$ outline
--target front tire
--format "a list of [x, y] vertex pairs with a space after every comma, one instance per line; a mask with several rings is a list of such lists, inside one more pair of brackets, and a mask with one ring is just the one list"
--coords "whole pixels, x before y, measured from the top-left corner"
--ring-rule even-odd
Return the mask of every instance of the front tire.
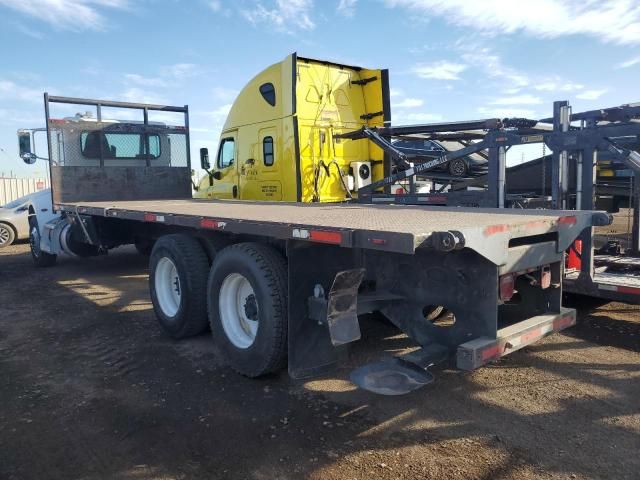
[[452, 176], [459, 177], [463, 177], [467, 176], [468, 172], [467, 164], [462, 158], [458, 158], [451, 161], [448, 168], [449, 172]]
[[149, 282], [151, 298], [156, 316], [163, 330], [173, 338], [179, 339], [200, 334], [208, 328], [206, 305], [206, 290], [208, 270], [208, 262], [206, 254], [196, 239], [187, 235], [177, 234], [162, 236], [154, 245], [150, 258], [150, 271]]
[[209, 318], [215, 346], [220, 356], [235, 370], [241, 374], [253, 378], [282, 369], [286, 365], [288, 314], [288, 294], [286, 261], [280, 253], [270, 247], [255, 243], [240, 243], [223, 249], [216, 257], [209, 276], [208, 288]]
[[11, 225], [4, 223], [0, 223], [0, 248], [6, 247], [10, 245], [15, 241], [16, 235], [14, 230]]
[[40, 232], [36, 216], [29, 216], [29, 223], [30, 233], [29, 238], [31, 255], [35, 265], [38, 267], [44, 268], [54, 266], [57, 260], [57, 255], [48, 253], [41, 250], [40, 243]]

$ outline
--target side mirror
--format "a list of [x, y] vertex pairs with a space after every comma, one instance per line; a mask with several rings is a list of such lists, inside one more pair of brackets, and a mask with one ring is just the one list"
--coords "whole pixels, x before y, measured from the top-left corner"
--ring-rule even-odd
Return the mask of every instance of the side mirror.
[[32, 164], [36, 162], [36, 155], [32, 153], [31, 144], [31, 136], [30, 132], [22, 130], [18, 130], [19, 154], [23, 161], [28, 164]]
[[200, 149], [200, 161], [201, 167], [202, 169], [207, 171], [211, 168], [210, 166], [208, 148], [204, 147]]

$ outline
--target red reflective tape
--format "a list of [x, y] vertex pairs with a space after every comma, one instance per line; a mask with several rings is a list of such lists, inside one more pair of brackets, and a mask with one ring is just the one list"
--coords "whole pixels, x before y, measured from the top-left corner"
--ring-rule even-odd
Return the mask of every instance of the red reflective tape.
[[553, 325], [553, 329], [554, 331], [558, 331], [568, 327], [574, 324], [575, 322], [575, 318], [571, 315], [565, 315], [561, 317], [554, 320]]
[[205, 219], [207, 218], [200, 220], [200, 226], [203, 228], [213, 229], [217, 229], [219, 225], [217, 221], [212, 219]]
[[558, 223], [560, 224], [567, 225], [571, 225], [576, 224], [577, 220], [575, 216], [563, 216], [558, 218]]
[[539, 338], [542, 336], [542, 332], [540, 328], [537, 328], [533, 330], [522, 335], [521, 334], [520, 341], [522, 343], [528, 343], [534, 341], [534, 340]]
[[486, 227], [484, 231], [484, 235], [486, 236], [490, 236], [499, 233], [503, 233], [508, 231], [509, 230], [509, 226], [505, 224], [501, 224], [503, 225], [495, 225]]
[[481, 358], [483, 361], [486, 360], [499, 356], [500, 352], [500, 346], [498, 345], [494, 345], [496, 346], [488, 347], [481, 351]]
[[640, 288], [628, 287], [622, 286], [618, 286], [617, 289], [618, 293], [635, 294], [640, 295]]
[[323, 243], [336, 244], [342, 244], [342, 233], [334, 231], [312, 230], [310, 232], [310, 240]]
[[153, 214], [144, 213], [144, 221], [147, 222], [154, 222], [157, 220], [157, 216]]

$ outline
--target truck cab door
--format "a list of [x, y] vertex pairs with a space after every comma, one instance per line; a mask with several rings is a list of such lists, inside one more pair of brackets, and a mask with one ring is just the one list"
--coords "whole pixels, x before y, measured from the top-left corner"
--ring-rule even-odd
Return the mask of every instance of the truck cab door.
[[247, 146], [248, 150], [242, 159], [242, 163], [239, 167], [239, 182], [241, 199], [246, 200], [279, 201], [283, 200], [281, 177], [281, 161], [278, 161], [281, 156], [281, 149], [277, 141], [278, 137], [276, 126], [257, 129], [252, 136], [257, 142]]
[[225, 199], [233, 199], [238, 198], [238, 172], [237, 159], [238, 145], [236, 132], [230, 132], [222, 135], [217, 154], [214, 167], [214, 173], [220, 176], [213, 181], [213, 185], [207, 190], [207, 197]]

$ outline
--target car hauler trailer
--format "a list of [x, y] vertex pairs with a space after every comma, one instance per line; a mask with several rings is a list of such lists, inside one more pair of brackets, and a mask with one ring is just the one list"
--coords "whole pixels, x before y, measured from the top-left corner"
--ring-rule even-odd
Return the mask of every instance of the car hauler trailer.
[[[598, 154], [605, 154], [627, 168], [634, 175], [627, 187], [631, 244], [624, 255], [612, 248], [594, 255], [593, 228], [584, 229], [572, 251], [580, 258], [566, 269], [563, 279], [565, 291], [594, 297], [640, 304], [640, 153], [636, 150], [640, 133], [640, 104], [631, 104], [591, 111], [573, 113], [567, 101], [554, 102], [554, 116], [543, 120], [521, 119], [498, 119], [406, 126], [365, 127], [336, 135], [342, 140], [370, 141], [381, 147], [395, 163], [395, 173], [361, 188], [358, 193], [358, 202], [378, 204], [392, 203], [473, 207], [521, 208], [531, 202], [530, 208], [572, 208], [589, 211], [594, 208], [597, 160]], [[506, 152], [514, 145], [543, 144], [553, 151], [548, 180], [543, 168], [541, 177], [543, 188], [547, 179], [551, 194], [550, 198], [529, 198], [525, 195], [507, 195]], [[489, 162], [484, 189], [464, 190], [460, 185], [447, 191], [416, 193], [415, 177], [437, 177], [432, 168], [479, 151], [487, 155]], [[461, 148], [412, 166], [407, 163], [406, 156], [388, 140], [394, 137], [457, 141], [461, 143]], [[407, 184], [407, 189], [400, 194], [380, 191], [400, 181]], [[470, 186], [482, 185], [479, 177], [465, 183]], [[575, 185], [575, 196], [570, 197], [569, 184]]]
[[[380, 393], [403, 393], [433, 380], [426, 368], [444, 359], [454, 358], [458, 367], [469, 371], [575, 323], [575, 311], [561, 306], [563, 253], [583, 230], [610, 223], [610, 217], [602, 212], [545, 210], [541, 211], [343, 203], [297, 203], [191, 199], [188, 117], [188, 108], [45, 96], [54, 216], [35, 205], [31, 209], [32, 252], [36, 265], [53, 265], [56, 255], [63, 252], [83, 256], [99, 254], [123, 244], [151, 245], [149, 284], [154, 311], [162, 328], [175, 339], [198, 334], [211, 327], [214, 343], [222, 359], [240, 373], [254, 378], [287, 366], [291, 377], [302, 378], [321, 373], [341, 359], [347, 345], [361, 338], [358, 314], [380, 311], [421, 348], [393, 361], [367, 365], [355, 371], [352, 378], [361, 386]], [[92, 124], [49, 118], [50, 104], [70, 104], [95, 107], [98, 115]], [[143, 112], [143, 122], [101, 122], [101, 109], [109, 107]], [[432, 322], [428, 314], [432, 306], [444, 306], [453, 314], [455, 322], [445, 327]], [[182, 126], [153, 125], [148, 118], [157, 112], [184, 115]]]

